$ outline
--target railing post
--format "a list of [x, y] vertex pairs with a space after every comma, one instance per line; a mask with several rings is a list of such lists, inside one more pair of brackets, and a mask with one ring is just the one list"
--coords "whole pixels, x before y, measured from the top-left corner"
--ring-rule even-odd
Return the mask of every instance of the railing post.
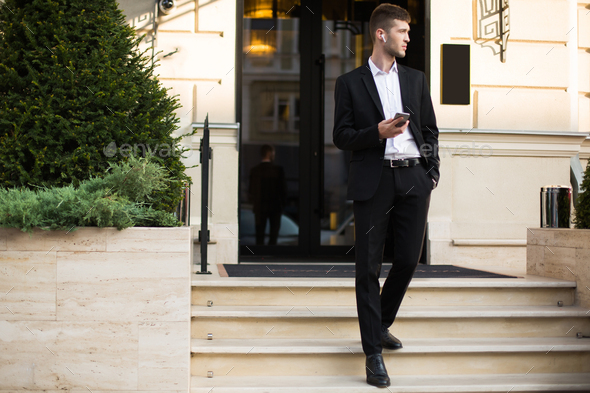
[[190, 226], [190, 200], [191, 202], [190, 193], [190, 183], [186, 183], [184, 186], [183, 194], [183, 199], [178, 203], [175, 214], [175, 217], [179, 219], [183, 224], [183, 226]]
[[203, 137], [201, 140], [201, 160], [201, 195], [201, 228], [199, 232], [199, 239], [201, 250], [201, 270], [196, 274], [211, 274], [211, 272], [207, 270], [207, 257], [208, 243], [210, 239], [208, 227], [208, 218], [209, 174], [209, 162], [212, 154], [209, 141], [210, 135], [208, 124], [208, 114], [207, 114], [204, 125], [204, 130]]

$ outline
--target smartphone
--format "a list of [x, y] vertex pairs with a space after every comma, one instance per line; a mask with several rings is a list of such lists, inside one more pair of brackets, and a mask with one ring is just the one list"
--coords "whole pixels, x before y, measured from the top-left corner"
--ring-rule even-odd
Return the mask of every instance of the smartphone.
[[[410, 115], [410, 114], [402, 112], [398, 112], [400, 113], [396, 113], [394, 117], [394, 122], [396, 127], [400, 126], [406, 122], [409, 119]], [[395, 120], [402, 120], [396, 122]]]

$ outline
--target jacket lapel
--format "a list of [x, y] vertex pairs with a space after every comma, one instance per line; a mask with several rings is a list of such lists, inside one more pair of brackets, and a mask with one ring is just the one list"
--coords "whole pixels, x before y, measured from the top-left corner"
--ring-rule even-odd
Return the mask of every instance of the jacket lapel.
[[381, 115], [383, 120], [385, 120], [385, 115], [384, 117], [383, 109], [376, 86], [374, 79], [369, 67], [368, 62], [361, 70], [362, 77], [361, 77], [374, 103], [377, 107]]
[[409, 105], [410, 100], [409, 87], [408, 76], [406, 71], [404, 67], [398, 64], [398, 74], [399, 80], [402, 99], [402, 107], [404, 112], [410, 113], [410, 117], [413, 114], [409, 110]]
[[411, 111], [410, 106], [410, 100], [411, 98], [409, 85], [408, 74], [404, 66], [398, 65], [398, 74], [399, 80], [402, 99], [402, 103], [403, 111], [410, 114], [410, 122], [409, 127], [411, 131], [418, 148], [424, 143], [423, 138], [420, 132], [417, 128], [417, 123], [411, 119], [416, 114]]

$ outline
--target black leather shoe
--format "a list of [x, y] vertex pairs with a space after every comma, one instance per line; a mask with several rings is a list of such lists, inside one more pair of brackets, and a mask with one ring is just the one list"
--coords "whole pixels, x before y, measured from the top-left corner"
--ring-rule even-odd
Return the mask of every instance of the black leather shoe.
[[367, 383], [374, 386], [378, 387], [383, 388], [390, 386], [390, 379], [387, 373], [383, 359], [381, 354], [376, 354], [374, 355], [370, 355], [366, 357], [366, 363]]
[[403, 348], [401, 341], [391, 334], [387, 328], [382, 327], [381, 338], [381, 344], [383, 348], [390, 349], [394, 350]]

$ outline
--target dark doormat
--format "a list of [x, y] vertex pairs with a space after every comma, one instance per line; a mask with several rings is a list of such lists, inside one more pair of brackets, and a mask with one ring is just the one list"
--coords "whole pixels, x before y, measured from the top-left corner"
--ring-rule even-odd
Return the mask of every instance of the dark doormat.
[[[311, 278], [354, 278], [355, 274], [355, 267], [353, 264], [347, 265], [333, 265], [325, 264], [321, 265], [313, 264], [288, 265], [282, 264], [224, 264], [219, 266], [219, 270], [220, 276], [231, 277], [285, 277], [300, 278], [304, 277]], [[450, 265], [419, 265], [415, 271], [414, 278], [519, 278], [514, 276], [505, 275]], [[392, 264], [384, 264], [381, 270], [381, 277], [385, 278], [389, 272]]]

